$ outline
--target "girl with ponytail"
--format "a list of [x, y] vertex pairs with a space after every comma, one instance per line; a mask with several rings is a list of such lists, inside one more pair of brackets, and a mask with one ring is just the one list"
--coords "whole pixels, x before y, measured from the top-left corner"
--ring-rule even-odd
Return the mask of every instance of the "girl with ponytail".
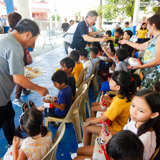
[[[47, 129], [44, 125], [43, 127], [43, 113], [35, 108], [29, 108], [31, 109], [27, 109], [24, 114], [20, 117], [20, 124], [17, 128], [15, 134], [17, 136], [14, 136], [13, 141], [13, 160], [21, 160], [32, 159], [37, 160], [42, 159], [47, 152], [48, 152], [51, 147], [52, 141], [52, 134], [50, 131], [49, 133]], [[23, 140], [19, 151], [18, 151], [20, 140], [19, 138], [24, 138], [24, 136], [22, 136], [22, 133], [24, 133], [29, 136]]]

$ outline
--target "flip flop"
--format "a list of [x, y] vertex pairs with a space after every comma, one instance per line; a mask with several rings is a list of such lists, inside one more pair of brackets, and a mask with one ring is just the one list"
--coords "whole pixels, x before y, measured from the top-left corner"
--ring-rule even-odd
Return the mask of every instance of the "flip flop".
[[29, 99], [28, 104], [31, 109], [33, 106], [34, 105], [35, 106], [34, 102], [30, 100]]
[[[24, 113], [26, 110], [26, 108], [29, 108], [27, 103], [23, 103], [21, 109], [22, 109], [22, 113]], [[25, 105], [26, 105], [26, 106], [25, 107]]]

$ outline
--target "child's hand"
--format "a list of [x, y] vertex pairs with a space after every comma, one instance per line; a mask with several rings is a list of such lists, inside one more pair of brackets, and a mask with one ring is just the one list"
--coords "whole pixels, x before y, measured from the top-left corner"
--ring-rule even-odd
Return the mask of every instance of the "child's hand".
[[111, 98], [107, 95], [106, 97], [105, 95], [103, 99], [106, 101], [104, 102], [111, 102]]
[[89, 121], [85, 122], [86, 123], [82, 126], [82, 130], [83, 128], [85, 130], [87, 126], [91, 125]]
[[43, 98], [43, 101], [46, 103], [50, 103], [52, 101], [48, 100], [45, 100], [45, 98]]
[[14, 136], [13, 139], [12, 144], [13, 142], [13, 150], [19, 149], [18, 148], [20, 142], [20, 139], [16, 136]]
[[105, 45], [101, 45], [101, 47], [103, 51], [106, 50], [106, 46], [109, 44], [106, 43]]
[[115, 68], [112, 64], [111, 69], [111, 70], [115, 71]]
[[108, 143], [108, 142], [113, 136], [111, 130], [109, 136], [107, 136], [104, 134], [104, 130], [102, 129], [99, 136], [101, 136], [102, 137], [104, 141]]
[[57, 100], [57, 96], [54, 96], [53, 99], [56, 100]]

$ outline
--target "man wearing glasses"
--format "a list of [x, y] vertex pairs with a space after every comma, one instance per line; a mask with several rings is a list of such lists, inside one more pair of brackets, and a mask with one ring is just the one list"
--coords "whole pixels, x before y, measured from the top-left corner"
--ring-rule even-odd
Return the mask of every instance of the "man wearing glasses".
[[69, 54], [70, 52], [70, 51], [74, 49], [79, 50], [82, 48], [86, 48], [85, 47], [88, 41], [89, 42], [101, 42], [103, 43], [107, 41], [107, 39], [105, 38], [95, 38], [91, 36], [93, 36], [101, 32], [102, 31], [96, 32], [89, 32], [89, 27], [90, 27], [97, 21], [98, 13], [95, 11], [89, 11], [86, 17], [87, 18], [80, 22], [79, 23], [73, 37], [73, 40], [71, 44], [69, 50]]

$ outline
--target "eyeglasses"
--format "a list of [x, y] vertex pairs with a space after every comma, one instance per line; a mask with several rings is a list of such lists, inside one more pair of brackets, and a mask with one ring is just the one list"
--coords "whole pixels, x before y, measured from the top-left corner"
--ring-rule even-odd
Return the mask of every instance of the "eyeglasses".
[[95, 20], [92, 16], [91, 18], [95, 23], [97, 20], [98, 19]]

